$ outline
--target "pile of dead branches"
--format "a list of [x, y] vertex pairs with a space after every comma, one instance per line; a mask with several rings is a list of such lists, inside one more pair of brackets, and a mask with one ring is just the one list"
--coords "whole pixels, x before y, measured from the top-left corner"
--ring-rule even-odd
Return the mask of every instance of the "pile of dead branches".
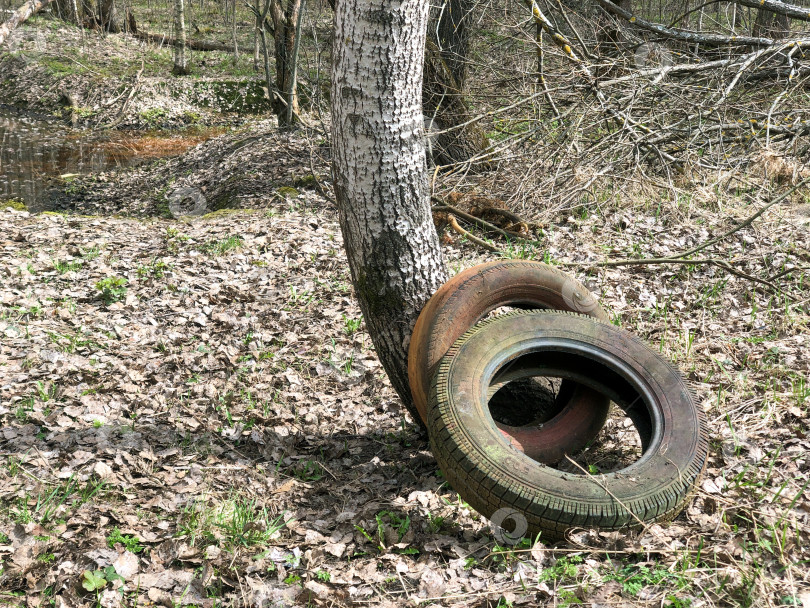
[[[709, 4], [690, 9], [687, 3], [678, 4], [678, 10], [654, 10], [651, 4], [634, 13], [628, 2], [565, 3], [553, 0], [528, 0], [503, 13], [479, 15], [478, 22], [483, 31], [512, 32], [511, 37], [479, 37], [479, 52], [470, 58], [477, 74], [470, 96], [486, 109], [475, 117], [489, 130], [491, 146], [470, 162], [450, 167], [454, 177], [438, 181], [450, 189], [469, 176], [467, 169], [476, 162], [500, 162], [498, 191], [513, 191], [514, 200], [544, 198], [556, 210], [574, 209], [584, 200], [597, 198], [594, 186], [619, 180], [641, 182], [671, 191], [675, 198], [681, 184], [710, 186], [732, 175], [758, 175], [777, 182], [795, 184], [810, 173], [810, 106], [806, 97], [810, 75], [810, 9], [771, 0], [740, 0], [730, 10], [714, 11]], [[788, 28], [766, 27], [754, 7], [771, 9], [772, 18]], [[521, 166], [520, 173], [502, 170], [513, 162]]]

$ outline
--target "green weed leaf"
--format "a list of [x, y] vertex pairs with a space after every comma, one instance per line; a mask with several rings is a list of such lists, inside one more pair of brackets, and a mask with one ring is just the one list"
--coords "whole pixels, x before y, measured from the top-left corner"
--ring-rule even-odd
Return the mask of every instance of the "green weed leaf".
[[86, 569], [82, 574], [82, 587], [88, 591], [96, 591], [101, 589], [106, 585], [107, 581], [105, 577], [105, 573], [102, 571], [98, 571], [92, 572]]

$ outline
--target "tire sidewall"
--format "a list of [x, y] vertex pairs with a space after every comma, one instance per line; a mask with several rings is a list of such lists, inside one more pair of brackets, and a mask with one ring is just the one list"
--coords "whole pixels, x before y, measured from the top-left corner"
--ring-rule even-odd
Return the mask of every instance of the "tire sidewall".
[[[677, 370], [662, 357], [628, 332], [579, 316], [548, 312], [510, 314], [481, 324], [460, 339], [443, 359], [432, 384], [430, 428], [436, 454], [444, 471], [461, 487], [481, 487], [483, 473], [486, 493], [523, 496], [544, 509], [538, 521], [559, 521], [576, 512], [605, 513], [621, 526], [631, 522], [628, 510], [646, 515], [654, 509], [656, 517], [673, 510], [673, 497], [684, 493], [706, 464], [705, 417], [695, 406], [689, 391]], [[566, 473], [540, 465], [511, 447], [495, 426], [486, 406], [487, 377], [493, 373], [493, 358], [502, 362], [555, 340], [567, 341], [597, 349], [601, 356], [627, 366], [652, 396], [646, 407], [655, 411], [654, 440], [642, 460], [623, 471], [593, 477]], [[487, 517], [498, 505], [486, 501], [479, 503]], [[612, 516], [606, 505], [625, 514]], [[527, 336], [526, 331], [542, 334], [542, 338]], [[624, 508], [616, 509], [618, 501], [624, 504]]]

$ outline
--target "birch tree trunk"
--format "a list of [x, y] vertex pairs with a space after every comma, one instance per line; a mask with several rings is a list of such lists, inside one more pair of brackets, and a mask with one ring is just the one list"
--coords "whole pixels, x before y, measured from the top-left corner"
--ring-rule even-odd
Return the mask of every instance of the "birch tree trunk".
[[8, 20], [0, 25], [0, 45], [4, 42], [12, 30], [16, 28], [37, 12], [49, 4], [50, 0], [31, 0], [26, 2], [15, 11]]
[[172, 73], [176, 75], [183, 75], [188, 73], [186, 58], [186, 42], [184, 0], [174, 0], [174, 25], [175, 33], [174, 56], [174, 63]]
[[428, 3], [421, 0], [339, 0], [336, 7], [332, 77], [332, 107], [333, 178], [343, 237], [355, 291], [381, 363], [406, 407], [417, 420], [407, 380], [407, 351], [413, 326], [425, 302], [446, 279], [446, 272], [429, 205], [429, 194], [425, 156], [421, 95]]

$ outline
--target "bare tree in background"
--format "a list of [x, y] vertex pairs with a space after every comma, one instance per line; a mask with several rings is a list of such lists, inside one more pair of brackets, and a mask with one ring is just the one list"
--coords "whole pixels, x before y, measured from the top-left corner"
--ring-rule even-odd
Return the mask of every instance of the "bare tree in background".
[[[273, 110], [277, 117], [279, 126], [284, 128], [293, 126], [299, 119], [299, 109], [297, 89], [297, 65], [305, 0], [263, 0], [255, 0], [255, 4], [245, 3], [254, 15], [255, 23], [254, 68], [258, 70], [259, 42], [264, 56], [264, 65], [267, 87]], [[275, 83], [270, 68], [267, 35], [268, 31], [274, 37], [275, 73]]]
[[57, 13], [60, 18], [68, 22], [75, 23], [79, 23], [80, 19], [79, 20], [80, 14], [76, 0], [56, 0], [55, 4]]
[[176, 75], [183, 75], [188, 73], [186, 54], [185, 8], [184, 4], [184, 0], [174, 0], [174, 25], [175, 33], [174, 56], [174, 63], [172, 73]]
[[421, 103], [422, 73], [428, 5], [420, 0], [340, 0], [336, 5], [331, 96], [332, 100], [333, 178], [343, 236], [355, 291], [377, 353], [396, 391], [414, 414], [407, 377], [407, 350], [413, 325], [425, 302], [446, 279], [446, 272], [430, 208], [426, 170]]
[[270, 4], [270, 14], [273, 24], [273, 32], [275, 51], [276, 83], [276, 89], [272, 95], [272, 106], [281, 127], [287, 127], [296, 122], [299, 113], [297, 89], [295, 78], [299, 32], [303, 7], [303, 0], [272, 0]]
[[790, 19], [787, 15], [778, 13], [770, 10], [759, 9], [752, 29], [752, 35], [756, 37], [761, 37], [777, 39], [785, 38], [790, 32]]
[[470, 29], [469, 21], [475, 5], [474, 0], [444, 0], [436, 6], [431, 6], [424, 65], [423, 105], [427, 128], [440, 133], [431, 138], [431, 150], [435, 164], [444, 165], [467, 161], [486, 148], [489, 142], [477, 123], [466, 124], [472, 116], [465, 100], [465, 95]]
[[[597, 35], [597, 51], [602, 54], [615, 54], [620, 45], [622, 35], [621, 26], [617, 20], [604, 11], [600, 11], [601, 19], [600, 28]], [[620, 8], [632, 14], [633, 8], [632, 0], [615, 0], [615, 4]]]

